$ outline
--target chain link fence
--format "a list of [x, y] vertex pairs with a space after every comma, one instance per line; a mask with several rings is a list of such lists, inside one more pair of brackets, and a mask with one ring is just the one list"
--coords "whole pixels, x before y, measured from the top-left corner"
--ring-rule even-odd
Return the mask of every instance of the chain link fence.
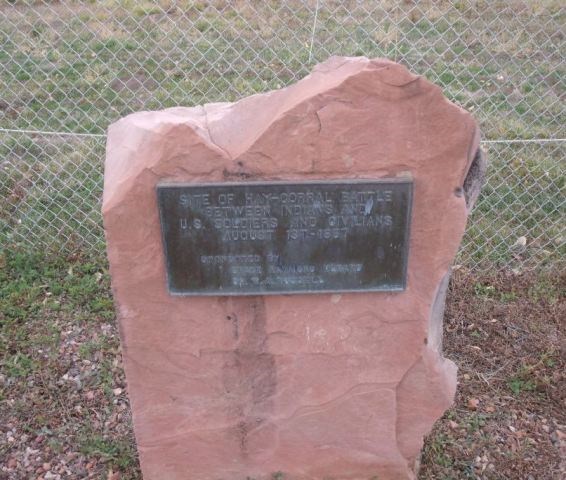
[[490, 164], [487, 184], [472, 215], [458, 262], [471, 268], [555, 265], [566, 258], [564, 219], [566, 124], [565, 36], [566, 10], [562, 1], [462, 1], [458, 0], [350, 1], [182, 1], [10, 1], [0, 0], [0, 237], [1, 245], [19, 244], [56, 251], [83, 250], [101, 252], [105, 248], [100, 213], [106, 126], [130, 112], [235, 99], [294, 83], [330, 55], [362, 55], [394, 59], [441, 86], [449, 98], [474, 113], [480, 123]]

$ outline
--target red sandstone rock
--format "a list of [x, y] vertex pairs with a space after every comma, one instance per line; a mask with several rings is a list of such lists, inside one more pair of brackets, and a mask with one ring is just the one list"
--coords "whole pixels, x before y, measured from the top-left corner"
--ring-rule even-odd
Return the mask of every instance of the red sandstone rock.
[[[199, 480], [266, 479], [281, 471], [286, 479], [411, 479], [424, 436], [452, 401], [456, 385], [456, 366], [441, 356], [442, 310], [449, 269], [464, 231], [468, 209], [476, 194], [465, 179], [479, 145], [479, 132], [471, 115], [443, 98], [440, 89], [389, 60], [359, 58], [333, 58], [317, 67], [309, 76], [287, 89], [249, 97], [231, 105], [226, 103], [132, 114], [109, 127], [103, 209], [114, 293], [118, 312], [128, 387], [142, 469], [146, 480]], [[415, 182], [406, 291], [391, 292], [243, 297], [182, 297], [168, 295], [155, 188], [158, 181], [195, 182], [368, 178], [393, 177], [409, 173]]]

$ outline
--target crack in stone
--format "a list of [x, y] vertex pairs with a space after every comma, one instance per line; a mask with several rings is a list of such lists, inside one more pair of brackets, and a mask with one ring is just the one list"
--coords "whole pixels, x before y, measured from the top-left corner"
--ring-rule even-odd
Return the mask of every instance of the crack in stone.
[[205, 128], [208, 134], [208, 136], [212, 145], [213, 145], [217, 148], [222, 151], [229, 160], [233, 160], [233, 158], [231, 154], [224, 148], [216, 142], [214, 138], [210, 129], [209, 118], [208, 116], [207, 105], [205, 105], [201, 108], [203, 108], [205, 119]]

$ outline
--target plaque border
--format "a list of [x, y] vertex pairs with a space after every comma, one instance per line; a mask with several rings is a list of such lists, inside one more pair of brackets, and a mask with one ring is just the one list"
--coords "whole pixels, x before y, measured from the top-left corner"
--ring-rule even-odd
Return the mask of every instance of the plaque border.
[[[410, 230], [411, 224], [414, 187], [414, 178], [410, 175], [396, 177], [329, 179], [304, 180], [306, 181], [289, 179], [285, 180], [258, 180], [237, 182], [233, 181], [225, 182], [198, 182], [166, 180], [157, 182], [155, 186], [155, 197], [158, 211], [161, 242], [164, 259], [166, 288], [169, 295], [177, 297], [221, 297], [289, 295], [338, 294], [382, 292], [387, 293], [403, 293], [407, 287], [408, 266], [410, 255]], [[404, 241], [406, 247], [403, 257], [403, 266], [402, 285], [398, 287], [386, 287], [314, 290], [305, 289], [290, 291], [279, 291], [273, 290], [265, 292], [224, 292], [220, 291], [210, 292], [192, 292], [175, 290], [171, 288], [170, 265], [165, 238], [165, 232], [163, 228], [163, 214], [159, 200], [159, 192], [160, 188], [177, 187], [181, 188], [188, 187], [226, 187], [250, 185], [267, 186], [292, 185], [326, 185], [330, 184], [343, 185], [364, 183], [385, 184], [408, 184], [408, 201]]]

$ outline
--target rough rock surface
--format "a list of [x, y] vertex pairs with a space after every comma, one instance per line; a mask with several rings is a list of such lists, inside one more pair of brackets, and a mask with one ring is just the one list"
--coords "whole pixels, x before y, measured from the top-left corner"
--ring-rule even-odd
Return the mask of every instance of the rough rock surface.
[[[234, 104], [223, 103], [132, 114], [109, 127], [103, 209], [114, 293], [118, 311], [128, 387], [142, 469], [146, 480], [215, 480], [284, 478], [289, 479], [413, 479], [423, 437], [452, 401], [456, 385], [456, 366], [441, 356], [442, 314], [448, 272], [464, 231], [473, 193], [466, 195], [466, 177], [478, 150], [479, 132], [470, 114], [444, 99], [439, 88], [389, 60], [358, 58], [333, 58], [315, 68], [310, 75], [291, 87], [246, 98]], [[407, 288], [401, 293], [361, 293], [251, 297], [172, 297], [167, 291], [155, 186], [158, 181], [203, 182], [396, 177], [408, 173], [414, 178], [414, 187]]]

